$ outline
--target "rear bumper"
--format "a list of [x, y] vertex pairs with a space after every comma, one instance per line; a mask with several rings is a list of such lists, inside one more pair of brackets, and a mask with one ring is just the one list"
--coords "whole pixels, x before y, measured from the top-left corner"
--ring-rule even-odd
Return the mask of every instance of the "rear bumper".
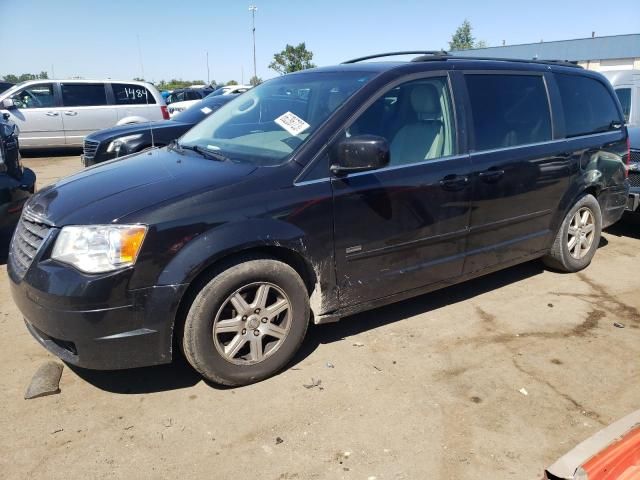
[[[62, 272], [60, 267], [57, 272], [33, 266], [22, 281], [12, 271], [9, 262], [9, 274], [12, 296], [23, 315], [28, 329], [37, 341], [52, 353], [68, 363], [86, 368], [104, 370], [129, 368], [168, 363], [172, 360], [173, 327], [178, 305], [187, 285], [174, 285], [158, 286], [129, 291], [122, 289], [122, 275], [117, 274], [97, 280], [97, 285], [90, 280], [82, 284], [82, 276], [73, 272]], [[99, 289], [112, 297], [108, 303], [102, 302], [88, 303], [64, 294], [63, 291], [88, 293]], [[45, 281], [32, 282], [28, 279], [33, 274], [47, 277]], [[63, 275], [69, 283], [59, 284]]]
[[602, 214], [602, 227], [603, 229], [608, 227], [620, 220], [627, 208], [629, 195], [629, 185], [627, 181], [623, 185], [612, 187], [605, 190], [598, 196]]

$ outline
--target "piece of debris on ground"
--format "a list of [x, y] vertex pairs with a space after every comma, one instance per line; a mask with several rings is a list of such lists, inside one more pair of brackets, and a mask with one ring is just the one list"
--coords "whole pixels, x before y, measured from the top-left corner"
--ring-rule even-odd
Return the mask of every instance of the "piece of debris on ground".
[[32, 399], [55, 394], [60, 393], [59, 383], [60, 381], [63, 369], [63, 364], [55, 361], [47, 361], [39, 367], [33, 376], [24, 396], [25, 399]]

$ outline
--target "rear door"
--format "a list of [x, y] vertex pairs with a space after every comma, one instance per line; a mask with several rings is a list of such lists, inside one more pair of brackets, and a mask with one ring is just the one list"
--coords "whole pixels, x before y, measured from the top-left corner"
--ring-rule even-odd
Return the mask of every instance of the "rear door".
[[26, 86], [8, 98], [13, 100], [15, 108], [9, 111], [10, 118], [18, 127], [20, 131], [20, 147], [47, 147], [65, 145], [63, 122], [59, 106], [59, 99], [56, 93], [56, 84], [52, 82], [44, 82]]
[[399, 84], [385, 92], [347, 127], [338, 140], [347, 136], [374, 135], [386, 138], [390, 146], [390, 166], [381, 169], [331, 178], [334, 197], [334, 224], [336, 266], [341, 306], [347, 307], [429, 285], [441, 283], [460, 275], [462, 270], [469, 211], [469, 193], [468, 182], [470, 167], [468, 155], [459, 153], [454, 110], [449, 79], [445, 72]]
[[85, 136], [95, 131], [114, 126], [117, 121], [116, 110], [113, 105], [108, 105], [106, 88], [104, 83], [70, 83], [60, 82], [62, 102], [62, 117], [64, 128], [66, 145], [75, 146], [81, 146]]
[[472, 186], [470, 227], [464, 273], [469, 274], [517, 262], [549, 247], [553, 218], [561, 199], [568, 188], [570, 176], [577, 168], [577, 163], [565, 154], [564, 142], [554, 136], [548, 86], [551, 79], [541, 72], [464, 72], [471, 115], [468, 116], [471, 141]]

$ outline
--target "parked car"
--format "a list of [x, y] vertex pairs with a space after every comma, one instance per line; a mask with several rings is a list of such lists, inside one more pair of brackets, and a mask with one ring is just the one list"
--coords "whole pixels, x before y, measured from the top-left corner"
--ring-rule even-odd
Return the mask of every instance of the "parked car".
[[626, 121], [629, 125], [640, 126], [640, 70], [617, 70], [615, 71], [607, 71], [603, 73], [612, 84], [622, 106]]
[[13, 123], [8, 121], [8, 117], [4, 114], [0, 119], [0, 257], [6, 257], [7, 249], [13, 231], [19, 219], [25, 202], [34, 193], [36, 176], [33, 171], [22, 166], [19, 151], [18, 129]]
[[11, 291], [31, 333], [42, 345], [67, 362], [93, 369], [116, 369], [170, 362], [179, 344], [190, 364], [208, 380], [234, 386], [259, 381], [284, 368], [302, 343], [310, 320], [319, 324], [428, 292], [540, 257], [553, 269], [574, 273], [588, 266], [597, 250], [602, 229], [622, 217], [630, 188], [626, 176], [627, 133], [620, 104], [605, 77], [568, 63], [475, 59], [426, 53], [411, 62], [349, 62], [341, 66], [307, 70], [275, 78], [253, 88], [196, 125], [171, 146], [134, 155], [86, 170], [39, 191], [27, 204], [19, 229], [39, 232], [30, 244], [15, 235], [8, 262]]
[[184, 111], [200, 101], [214, 91], [210, 88], [188, 88], [186, 89], [174, 90], [167, 99], [169, 116], [172, 117], [177, 114]]
[[630, 480], [637, 479], [640, 471], [640, 409], [613, 423], [581, 443], [563, 456], [545, 471], [544, 480]]
[[141, 124], [125, 125], [98, 131], [91, 134], [85, 138], [82, 160], [84, 166], [88, 167], [108, 160], [138, 152], [153, 147], [163, 147], [179, 137], [200, 121], [236, 97], [237, 95], [223, 96], [208, 98], [166, 121]]
[[59, 81], [43, 80], [35, 80], [21, 83], [0, 94], [0, 113], [7, 113], [11, 115], [11, 119], [20, 129], [20, 149], [63, 147], [81, 147], [85, 136], [95, 131], [112, 126], [165, 119], [169, 118], [165, 103], [156, 88], [149, 83], [132, 81], [63, 80]]
[[14, 84], [9, 82], [0, 81], [0, 93], [4, 92], [5, 91], [14, 86]]
[[628, 206], [628, 210], [632, 212], [640, 213], [640, 126], [636, 127], [628, 127], [629, 139], [629, 160], [628, 158], [629, 170], [628, 175], [630, 186], [630, 192]]

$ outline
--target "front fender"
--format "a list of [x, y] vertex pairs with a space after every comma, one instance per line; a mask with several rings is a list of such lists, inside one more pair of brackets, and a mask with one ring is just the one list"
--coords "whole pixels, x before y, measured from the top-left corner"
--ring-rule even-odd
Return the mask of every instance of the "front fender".
[[263, 249], [276, 248], [295, 255], [303, 261], [311, 288], [310, 294], [311, 308], [315, 315], [319, 316], [338, 307], [338, 299], [332, 286], [334, 281], [332, 256], [309, 250], [306, 233], [295, 225], [274, 218], [255, 218], [242, 221], [220, 225], [198, 235], [182, 248], [171, 260], [161, 272], [158, 279], [158, 285], [191, 284], [197, 276], [211, 266], [229, 256], [254, 249]]

